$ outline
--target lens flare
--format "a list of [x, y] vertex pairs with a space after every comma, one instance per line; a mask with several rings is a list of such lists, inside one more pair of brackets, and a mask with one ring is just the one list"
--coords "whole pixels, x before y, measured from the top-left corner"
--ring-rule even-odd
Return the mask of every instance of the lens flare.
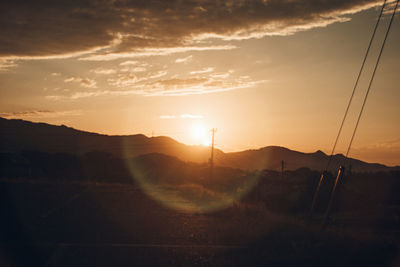
[[[205, 160], [204, 164], [196, 163], [189, 163], [175, 157], [159, 154], [150, 154], [154, 151], [148, 151], [147, 154], [138, 156], [135, 146], [126, 141], [123, 145], [125, 162], [135, 182], [151, 197], [167, 207], [189, 213], [205, 213], [217, 211], [231, 206], [249, 192], [258, 183], [259, 175], [257, 172], [251, 173], [229, 168], [218, 167], [218, 165], [211, 171], [210, 165], [206, 162], [210, 154], [209, 148], [194, 147], [190, 153], [203, 153]], [[192, 128], [194, 134], [200, 138], [209, 135], [204, 125], [198, 124]], [[179, 155], [182, 151], [178, 149], [172, 154]]]

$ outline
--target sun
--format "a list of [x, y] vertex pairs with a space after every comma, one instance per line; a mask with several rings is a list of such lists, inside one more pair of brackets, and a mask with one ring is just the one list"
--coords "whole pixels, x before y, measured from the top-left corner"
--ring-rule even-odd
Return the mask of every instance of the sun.
[[193, 140], [195, 144], [200, 144], [205, 146], [209, 146], [210, 144], [210, 139], [209, 132], [207, 128], [204, 124], [200, 123], [196, 123], [192, 125], [191, 130], [191, 135]]

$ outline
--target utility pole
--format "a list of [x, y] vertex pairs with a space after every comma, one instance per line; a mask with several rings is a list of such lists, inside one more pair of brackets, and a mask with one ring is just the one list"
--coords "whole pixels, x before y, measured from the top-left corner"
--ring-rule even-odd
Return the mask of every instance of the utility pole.
[[211, 148], [210, 165], [210, 170], [211, 176], [213, 175], [214, 163], [214, 141], [215, 133], [217, 130], [218, 129], [214, 128], [211, 130], [212, 134], [212, 139]]
[[327, 209], [325, 215], [324, 221], [323, 224], [323, 228], [328, 222], [328, 221], [331, 210], [334, 200], [336, 190], [338, 186], [338, 184], [343, 178], [345, 170], [344, 166], [340, 166], [339, 169], [336, 180], [335, 181], [334, 186], [332, 190], [330, 198]]
[[327, 174], [325, 171], [323, 171], [320, 178], [317, 188], [314, 195], [311, 208], [310, 213], [310, 217], [313, 214], [318, 198], [321, 186], [324, 179]]

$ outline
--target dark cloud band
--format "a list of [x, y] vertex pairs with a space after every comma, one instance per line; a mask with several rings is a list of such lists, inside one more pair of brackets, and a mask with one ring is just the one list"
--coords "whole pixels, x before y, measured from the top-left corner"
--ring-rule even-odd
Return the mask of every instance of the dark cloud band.
[[343, 21], [343, 15], [353, 13], [380, 4], [375, 0], [285, 0], [210, 1], [204, 0], [182, 1], [156, 1], [146, 0], [138, 1], [116, 0], [66, 0], [62, 1], [44, 0], [0, 1], [0, 57], [40, 57], [53, 56], [106, 49], [108, 53], [124, 53], [147, 49], [192, 46], [206, 38], [235, 39], [258, 38], [268, 35], [287, 34], [314, 27], [323, 26], [338, 21]]

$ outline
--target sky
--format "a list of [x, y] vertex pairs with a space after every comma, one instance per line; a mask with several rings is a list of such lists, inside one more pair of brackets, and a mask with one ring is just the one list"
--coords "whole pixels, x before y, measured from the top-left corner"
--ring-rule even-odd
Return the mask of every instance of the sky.
[[[227, 152], [277, 145], [305, 152], [320, 150], [330, 153], [342, 118], [383, 1], [365, 0], [268, 0], [216, 1], [203, 0], [183, 1], [72, 0], [50, 1], [4, 0], [0, 5], [0, 116], [68, 126], [82, 130], [113, 135], [142, 134], [149, 136], [168, 136], [190, 145], [208, 144], [210, 140], [210, 128], [216, 128], [215, 141], [217, 147]], [[350, 155], [362, 160], [400, 166], [400, 89], [400, 53], [397, 46], [400, 41], [400, 21], [396, 15]], [[336, 153], [345, 153], [390, 17], [394, 4], [389, 0], [357, 91]]]

